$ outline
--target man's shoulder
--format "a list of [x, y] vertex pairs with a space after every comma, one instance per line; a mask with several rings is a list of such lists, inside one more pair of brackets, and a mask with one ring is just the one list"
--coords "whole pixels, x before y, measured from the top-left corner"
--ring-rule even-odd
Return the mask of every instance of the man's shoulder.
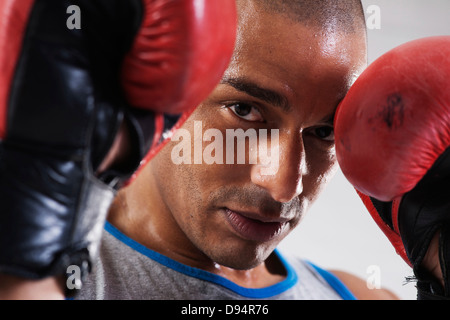
[[363, 279], [353, 274], [344, 271], [338, 270], [328, 270], [330, 272], [342, 281], [355, 296], [359, 300], [399, 300], [399, 298], [392, 292], [387, 289], [383, 288], [378, 288], [370, 289], [367, 284], [367, 282]]
[[337, 291], [342, 298], [347, 299], [353, 298], [359, 300], [395, 300], [399, 299], [394, 293], [384, 288], [376, 289], [369, 289], [365, 280], [351, 273], [340, 270], [334, 270], [322, 268], [314, 262], [297, 255], [289, 251], [281, 251], [284, 257], [297, 272], [303, 273], [308, 272], [309, 274], [309, 279], [311, 279], [311, 275], [315, 274], [315, 277], [320, 277], [320, 281], [325, 282], [336, 291]]
[[318, 299], [337, 299], [354, 300], [355, 296], [339, 278], [327, 270], [322, 268], [317, 264], [288, 250], [281, 250], [283, 258], [289, 263], [289, 267], [297, 273], [300, 280], [298, 284], [299, 290], [306, 290], [312, 292], [322, 292], [322, 296]]

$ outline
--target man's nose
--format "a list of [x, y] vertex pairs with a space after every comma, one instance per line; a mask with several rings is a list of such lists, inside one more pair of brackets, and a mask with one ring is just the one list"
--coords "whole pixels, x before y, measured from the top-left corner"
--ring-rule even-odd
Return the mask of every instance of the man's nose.
[[[252, 166], [251, 173], [251, 177], [252, 183], [261, 187], [268, 191], [274, 200], [283, 203], [289, 202], [303, 192], [303, 177], [306, 173], [306, 161], [304, 144], [302, 139], [301, 134], [296, 135], [285, 133], [279, 137], [278, 141], [271, 139], [269, 148], [270, 158], [270, 166], [269, 170], [266, 165], [259, 163]], [[274, 161], [276, 156], [278, 161]]]

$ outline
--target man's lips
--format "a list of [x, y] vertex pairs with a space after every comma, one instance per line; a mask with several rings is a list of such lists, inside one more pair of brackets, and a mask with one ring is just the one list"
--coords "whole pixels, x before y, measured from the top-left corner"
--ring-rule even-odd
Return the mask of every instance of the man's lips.
[[266, 242], [271, 240], [281, 233], [287, 226], [288, 220], [280, 218], [278, 219], [271, 219], [263, 217], [257, 214], [237, 212], [227, 208], [225, 208], [225, 215], [227, 220], [236, 233], [245, 239], [258, 242]]

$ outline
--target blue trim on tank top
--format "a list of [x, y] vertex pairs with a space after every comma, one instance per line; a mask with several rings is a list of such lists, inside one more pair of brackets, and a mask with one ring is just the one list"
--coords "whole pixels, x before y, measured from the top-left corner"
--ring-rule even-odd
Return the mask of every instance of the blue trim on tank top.
[[323, 269], [308, 261], [306, 261], [309, 265], [313, 267], [328, 283], [342, 298], [344, 300], [357, 300], [357, 299], [349, 289], [333, 274]]
[[[234, 292], [244, 297], [258, 299], [269, 298], [284, 292], [296, 285], [298, 281], [298, 277], [296, 272], [278, 250], [273, 250], [284, 267], [287, 274], [284, 280], [274, 285], [263, 288], [247, 288], [240, 286], [225, 278], [203, 270], [185, 265], [163, 255], [146, 247], [125, 235], [110, 223], [106, 221], [105, 230], [119, 240], [133, 249], [153, 260], [169, 268], [186, 275], [217, 284]], [[339, 280], [326, 271], [317, 267], [310, 263], [319, 273], [335, 290], [339, 294], [343, 294], [342, 298], [353, 296]]]

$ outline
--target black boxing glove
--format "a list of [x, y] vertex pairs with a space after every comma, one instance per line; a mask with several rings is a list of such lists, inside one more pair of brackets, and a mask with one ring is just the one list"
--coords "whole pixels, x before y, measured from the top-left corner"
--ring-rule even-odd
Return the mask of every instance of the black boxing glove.
[[[219, 81], [231, 57], [235, 41], [236, 17], [234, 1], [185, 0], [181, 1], [159, 0], [5, 0], [0, 3], [0, 71], [0, 272], [33, 279], [66, 274], [67, 266], [78, 265], [83, 275], [89, 272], [96, 254], [107, 212], [116, 190], [130, 182], [138, 167], [150, 159], [161, 145], [164, 130], [171, 130], [179, 126]], [[130, 151], [123, 163], [97, 172], [109, 152], [121, 126], [125, 127], [129, 135]], [[81, 29], [67, 27], [68, 9], [73, 4], [80, 10]]]

